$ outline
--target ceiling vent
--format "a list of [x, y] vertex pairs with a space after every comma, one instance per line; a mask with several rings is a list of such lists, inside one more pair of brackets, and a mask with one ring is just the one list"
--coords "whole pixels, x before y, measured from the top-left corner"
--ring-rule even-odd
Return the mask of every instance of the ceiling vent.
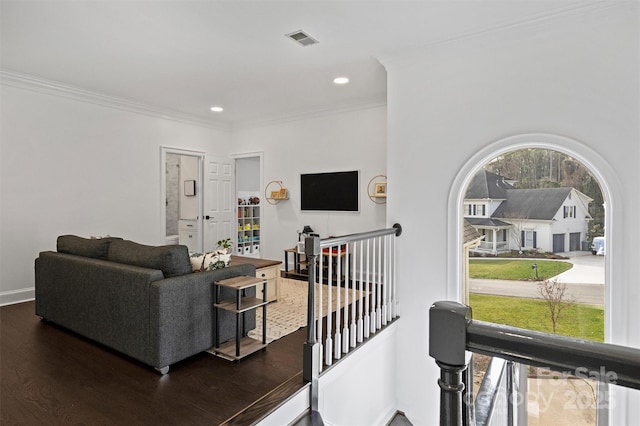
[[308, 46], [313, 45], [318, 43], [318, 41], [306, 33], [301, 30], [299, 30], [292, 33], [284, 35], [299, 44], [303, 46]]

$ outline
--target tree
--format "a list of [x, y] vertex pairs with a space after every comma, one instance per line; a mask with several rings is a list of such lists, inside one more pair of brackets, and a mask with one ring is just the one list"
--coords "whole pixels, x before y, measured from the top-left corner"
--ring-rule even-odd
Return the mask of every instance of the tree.
[[516, 187], [521, 189], [567, 187], [572, 187], [593, 199], [589, 206], [589, 212], [593, 219], [592, 224], [598, 224], [604, 227], [604, 211], [602, 191], [596, 179], [581, 162], [561, 152], [545, 149], [531, 148], [508, 152], [490, 161], [485, 167], [488, 170], [517, 181]]
[[559, 282], [557, 278], [546, 280], [538, 283], [538, 292], [546, 302], [549, 309], [551, 324], [552, 322], [552, 330], [555, 335], [557, 326], [560, 315], [565, 309], [571, 306], [575, 303], [575, 299], [565, 294], [566, 292], [566, 284]]

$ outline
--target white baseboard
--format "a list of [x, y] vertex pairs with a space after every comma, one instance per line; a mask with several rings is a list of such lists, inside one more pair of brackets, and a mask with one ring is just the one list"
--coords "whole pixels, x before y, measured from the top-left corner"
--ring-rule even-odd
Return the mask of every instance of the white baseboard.
[[27, 288], [16, 290], [0, 292], [0, 306], [2, 306], [20, 303], [33, 300], [35, 299], [35, 287]]

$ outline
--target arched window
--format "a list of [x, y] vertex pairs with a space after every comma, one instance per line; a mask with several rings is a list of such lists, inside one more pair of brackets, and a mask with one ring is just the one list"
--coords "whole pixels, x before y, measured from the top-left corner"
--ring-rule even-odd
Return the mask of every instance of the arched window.
[[468, 276], [464, 276], [463, 299], [473, 308], [476, 319], [597, 341], [604, 341], [604, 263], [605, 247], [594, 244], [604, 238], [604, 202], [599, 183], [586, 166], [568, 154], [546, 148], [521, 148], [505, 152], [483, 164], [476, 170], [465, 189], [463, 205], [464, 234], [463, 249], [468, 260]]
[[[473, 318], [594, 340], [615, 341], [612, 310], [623, 301], [612, 286], [612, 267], [614, 256], [611, 241], [615, 238], [616, 230], [612, 225], [612, 212], [621, 211], [620, 200], [614, 192], [617, 182], [615, 175], [602, 158], [582, 143], [565, 137], [546, 134], [528, 134], [509, 137], [493, 143], [476, 154], [462, 167], [451, 188], [448, 208], [450, 213], [449, 235], [456, 244], [449, 248], [449, 297], [473, 306]], [[504, 280], [506, 272], [496, 272], [504, 265], [512, 266], [521, 263], [518, 268], [523, 277]], [[496, 282], [480, 281], [479, 289], [474, 280], [502, 278], [504, 286], [487, 289]], [[568, 279], [570, 272], [562, 273], [565, 263], [575, 271], [583, 268], [584, 274]], [[604, 253], [596, 246], [596, 237], [604, 242]], [[520, 289], [528, 291], [518, 298]], [[545, 300], [544, 291], [551, 295]], [[558, 316], [557, 309], [560, 305], [562, 310]], [[478, 278], [484, 270], [485, 278]], [[538, 310], [529, 310], [536, 304]]]
[[[597, 154], [580, 142], [561, 136], [545, 134], [525, 134], [506, 138], [493, 143], [474, 155], [460, 170], [451, 188], [449, 202], [450, 217], [449, 234], [458, 243], [449, 247], [448, 257], [449, 279], [448, 284], [449, 298], [466, 302], [468, 289], [465, 285], [468, 268], [468, 258], [465, 258], [465, 252], [470, 252], [473, 244], [468, 233], [474, 229], [468, 222], [469, 204], [485, 204], [485, 216], [490, 216], [492, 201], [466, 198], [467, 191], [476, 176], [486, 165], [510, 153], [525, 150], [545, 150], [555, 152], [578, 163], [587, 170], [594, 183], [598, 185], [601, 193], [601, 199], [595, 199], [589, 203], [601, 204], [600, 213], [590, 211], [591, 217], [599, 214], [605, 216], [587, 220], [592, 226], [600, 222], [607, 231], [604, 236], [606, 249], [611, 247], [610, 241], [615, 237], [611, 224], [612, 196], [612, 183], [608, 180], [615, 179], [615, 175]], [[539, 230], [527, 224], [527, 217], [510, 218], [519, 224], [513, 225], [504, 220], [493, 220], [494, 227], [475, 228], [482, 237], [483, 246], [489, 250], [498, 250], [519, 245], [524, 249], [553, 252], [558, 251], [567, 252], [574, 248], [584, 249], [583, 244], [586, 240], [589, 245], [597, 230], [589, 229], [592, 234], [587, 238], [576, 236], [577, 232], [565, 232], [564, 238], [555, 236], [556, 249], [553, 248], [554, 240], [553, 233], [542, 235]], [[607, 255], [603, 256], [604, 270], [605, 341], [610, 341], [611, 277], [612, 252], [607, 250]], [[566, 211], [568, 219], [578, 221], [579, 203], [582, 196], [575, 191], [568, 191], [567, 196]], [[504, 170], [505, 165], [492, 164], [494, 170], [501, 166], [500, 175], [513, 180], [527, 180], [518, 170], [518, 176], [503, 176], [514, 172]], [[504, 206], [501, 210], [502, 216], [518, 216], [517, 212], [510, 211]], [[474, 220], [490, 224], [493, 218], [476, 216]], [[556, 219], [565, 220], [565, 204], [563, 204]], [[510, 179], [501, 180], [493, 185], [501, 184], [504, 188], [509, 187]], [[558, 174], [557, 162], [550, 167], [552, 174]], [[565, 173], [576, 164], [564, 163]]]

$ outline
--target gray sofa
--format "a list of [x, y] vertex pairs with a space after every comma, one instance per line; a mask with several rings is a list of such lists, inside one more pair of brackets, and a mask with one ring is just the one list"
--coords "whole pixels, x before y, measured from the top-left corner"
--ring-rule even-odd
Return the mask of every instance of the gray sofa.
[[[251, 265], [240, 265], [204, 272], [192, 272], [187, 246], [147, 246], [116, 238], [88, 239], [68, 235], [58, 237], [57, 252], [47, 251], [41, 252], [35, 262], [35, 280], [36, 314], [44, 320], [57, 324], [125, 354], [153, 367], [163, 374], [167, 373], [171, 364], [213, 347], [215, 343], [216, 317], [214, 311], [213, 282], [239, 275], [255, 276], [255, 267]], [[220, 343], [235, 338], [236, 316], [228, 312], [219, 312], [219, 336]], [[247, 312], [241, 325], [243, 335], [255, 327], [255, 312]], [[236, 297], [233, 292], [225, 293], [223, 288], [221, 299]]]

